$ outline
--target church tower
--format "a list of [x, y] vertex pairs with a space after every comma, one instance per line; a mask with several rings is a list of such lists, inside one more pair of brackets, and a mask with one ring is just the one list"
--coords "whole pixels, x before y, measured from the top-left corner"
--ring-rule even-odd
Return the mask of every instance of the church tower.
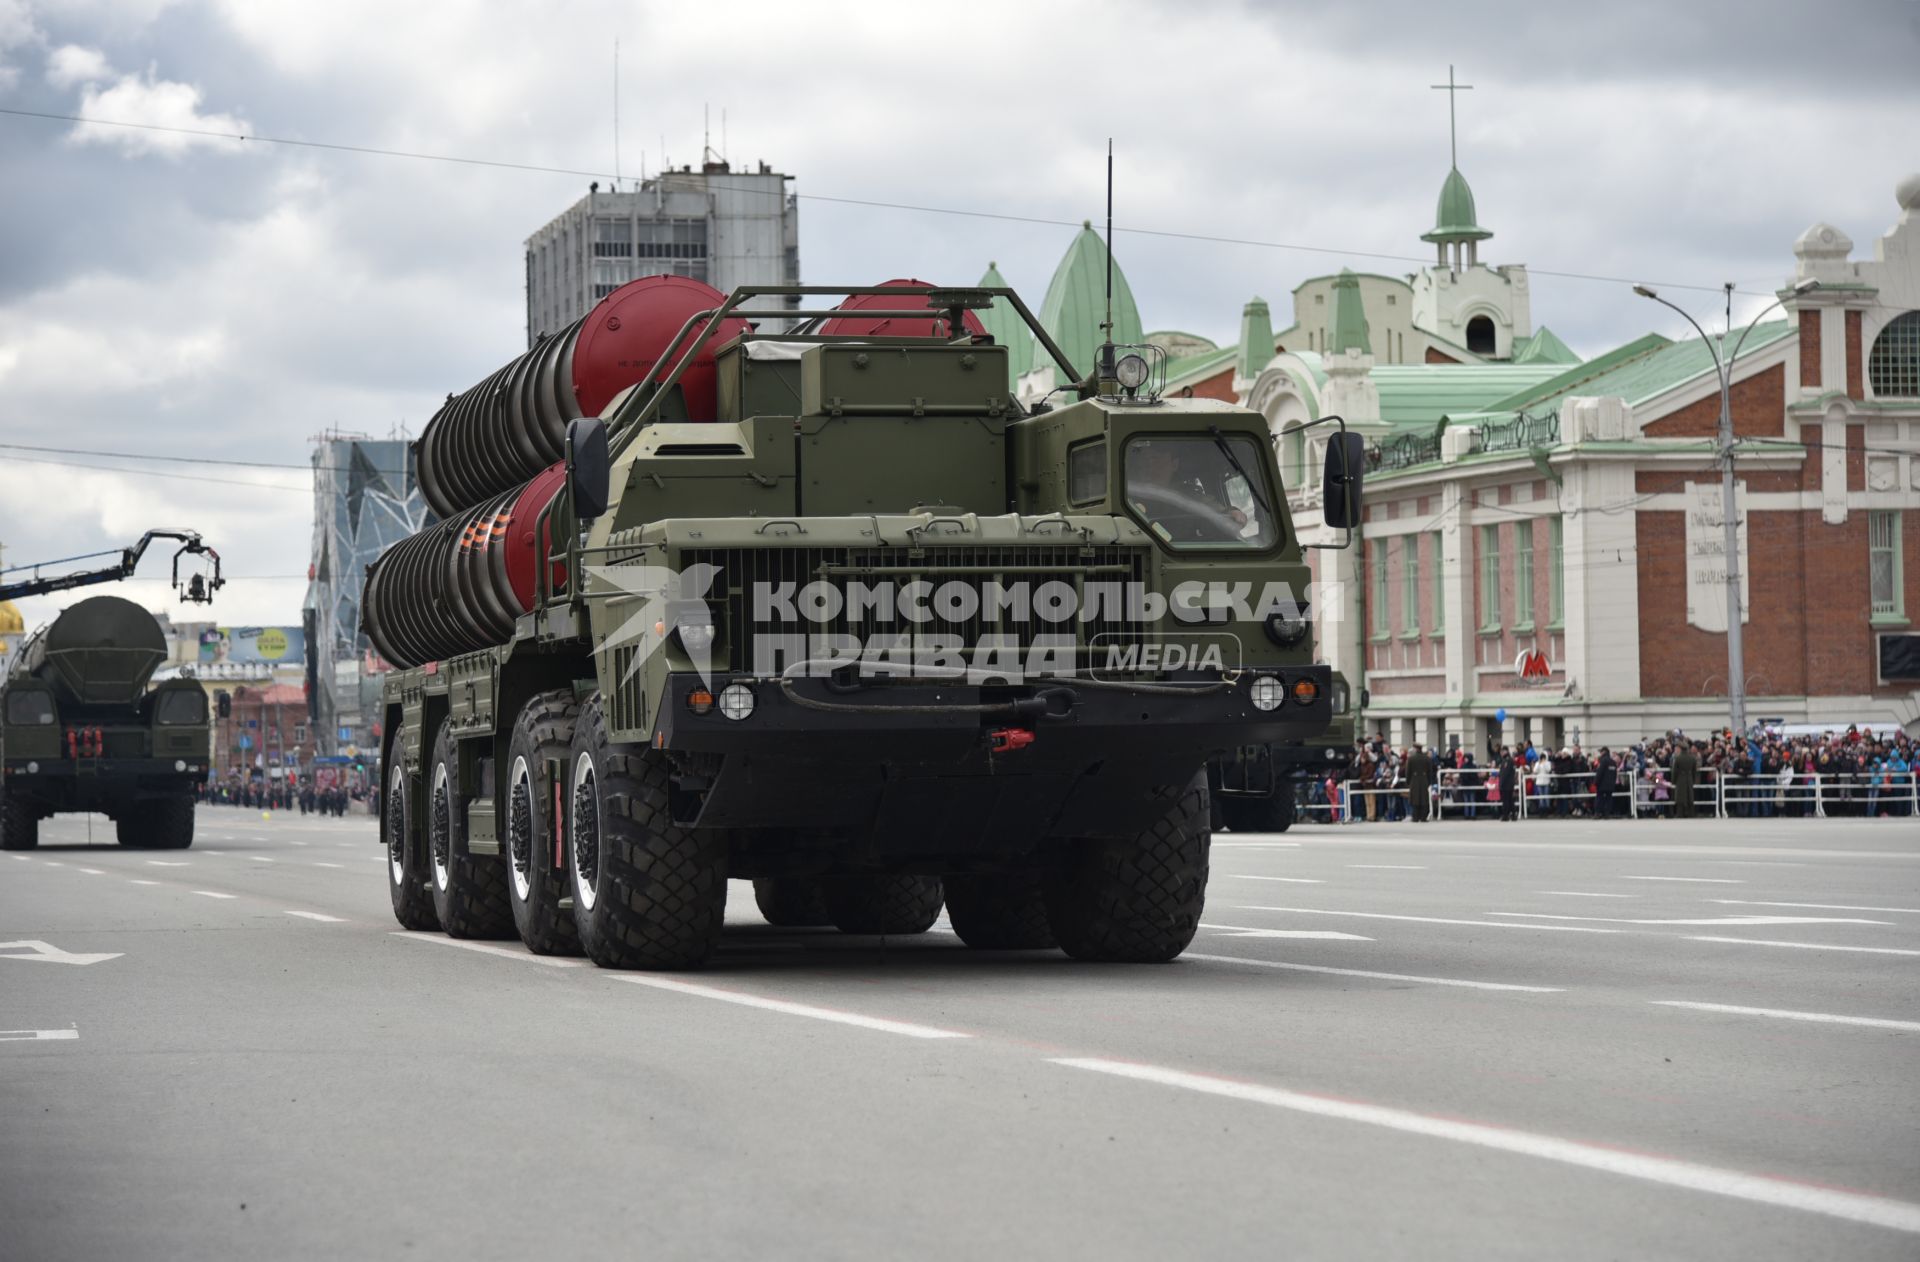
[[[1478, 223], [1475, 197], [1458, 164], [1455, 102], [1458, 93], [1473, 86], [1455, 84], [1450, 66], [1448, 84], [1433, 87], [1449, 92], [1451, 164], [1438, 198], [1434, 227], [1420, 238], [1436, 248], [1436, 261], [1413, 277], [1413, 325], [1444, 343], [1428, 350], [1428, 362], [1511, 360], [1532, 336], [1529, 287], [1524, 265], [1485, 266], [1478, 259], [1479, 244], [1495, 235]], [[1468, 355], [1448, 354], [1448, 345]]]

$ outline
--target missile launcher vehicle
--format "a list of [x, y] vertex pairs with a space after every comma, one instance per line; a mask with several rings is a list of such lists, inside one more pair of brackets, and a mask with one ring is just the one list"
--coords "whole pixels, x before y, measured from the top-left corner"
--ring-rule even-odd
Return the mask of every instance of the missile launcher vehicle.
[[[716, 949], [729, 879], [747, 881], [769, 921], [887, 935], [927, 931], [944, 905], [959, 940], [977, 949], [1062, 949], [1078, 959], [1149, 962], [1176, 957], [1195, 934], [1209, 870], [1210, 764], [1234, 751], [1310, 740], [1328, 727], [1331, 678], [1301, 624], [1308, 575], [1261, 415], [1220, 401], [1162, 398], [1163, 360], [1155, 347], [1101, 346], [1096, 365], [1072, 365], [1011, 289], [943, 289], [913, 280], [851, 289], [757, 285], [725, 296], [689, 280], [657, 277], [622, 286], [578, 323], [449, 401], [418, 440], [419, 478], [444, 520], [392, 547], [369, 569], [362, 625], [392, 668], [383, 681], [381, 836], [391, 902], [400, 924], [465, 937], [514, 937], [539, 953], [584, 953], [608, 968], [694, 968]], [[1006, 355], [975, 314], [999, 302], [1020, 317], [1070, 385], [1027, 408], [1010, 391]], [[1361, 450], [1344, 428], [1326, 431], [1328, 520], [1350, 529], [1359, 516]], [[839, 305], [795, 311], [784, 300], [825, 297]]]

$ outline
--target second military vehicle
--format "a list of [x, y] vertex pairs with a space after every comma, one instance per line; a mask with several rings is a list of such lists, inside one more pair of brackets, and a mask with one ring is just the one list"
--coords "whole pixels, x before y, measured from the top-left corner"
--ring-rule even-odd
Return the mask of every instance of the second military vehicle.
[[206, 777], [211, 752], [206, 695], [198, 683], [186, 678], [148, 687], [153, 672], [167, 657], [167, 644], [151, 612], [117, 596], [95, 596], [71, 606], [25, 641], [0, 688], [0, 849], [19, 850], [37, 846], [39, 820], [59, 812], [101, 812], [115, 821], [119, 844], [133, 848], [182, 849], [193, 841], [195, 785]]
[[[1261, 415], [1223, 402], [1160, 398], [1156, 348], [1106, 346], [1083, 377], [1011, 290], [952, 290], [909, 281], [862, 288], [745, 287], [726, 297], [684, 278], [655, 277], [633, 283], [441, 409], [417, 444], [422, 490], [447, 520], [394, 546], [369, 570], [363, 626], [395, 670], [384, 681], [382, 834], [391, 902], [400, 924], [475, 937], [517, 935], [535, 952], [583, 951], [603, 967], [698, 966], [716, 948], [729, 878], [748, 878], [768, 920], [869, 933], [925, 932], [945, 905], [958, 938], [973, 948], [1060, 948], [1082, 960], [1167, 961], [1196, 933], [1209, 869], [1209, 760], [1232, 748], [1307, 740], [1328, 726], [1330, 677], [1293, 621], [1308, 580]], [[998, 302], [1019, 315], [1068, 385], [1029, 410], [1010, 397], [1006, 356], [973, 314]], [[1328, 519], [1350, 529], [1360, 509], [1357, 435], [1329, 441]], [[846, 294], [834, 309], [793, 311], [787, 299]]]
[[1290, 744], [1250, 746], [1230, 753], [1214, 764], [1215, 825], [1237, 833], [1284, 832], [1291, 827], [1309, 782], [1332, 774], [1343, 780], [1353, 761], [1357, 716], [1345, 676], [1334, 671], [1330, 688], [1330, 721], [1323, 733]]

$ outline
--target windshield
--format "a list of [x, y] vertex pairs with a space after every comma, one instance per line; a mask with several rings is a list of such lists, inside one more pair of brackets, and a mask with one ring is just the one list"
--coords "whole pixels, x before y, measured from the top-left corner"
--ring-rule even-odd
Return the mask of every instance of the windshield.
[[1127, 443], [1124, 477], [1126, 503], [1156, 537], [1171, 548], [1236, 547], [1265, 550], [1277, 540], [1278, 530], [1270, 505], [1275, 502], [1265, 477], [1258, 441], [1244, 434], [1142, 437]]

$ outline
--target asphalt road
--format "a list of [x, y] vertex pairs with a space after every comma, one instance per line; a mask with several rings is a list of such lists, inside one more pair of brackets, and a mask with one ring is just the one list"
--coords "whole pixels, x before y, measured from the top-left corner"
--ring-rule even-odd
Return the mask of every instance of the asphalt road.
[[48, 823], [40, 851], [0, 856], [0, 1259], [725, 1257], [1880, 1258], [1920, 1258], [1920, 831], [1913, 820], [1302, 827], [1283, 837], [1219, 836], [1204, 928], [1188, 955], [1168, 967], [1084, 966], [1053, 953], [977, 954], [944, 932], [891, 941], [767, 928], [737, 882], [721, 959], [701, 975], [617, 974], [496, 944], [398, 932], [389, 912], [373, 824], [203, 807], [192, 851], [125, 852], [79, 817]]

